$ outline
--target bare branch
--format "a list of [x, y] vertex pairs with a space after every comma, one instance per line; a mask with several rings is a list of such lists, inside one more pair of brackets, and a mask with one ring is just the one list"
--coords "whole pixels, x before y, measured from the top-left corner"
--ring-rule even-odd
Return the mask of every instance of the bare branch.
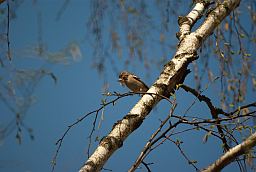
[[[116, 98], [108, 102], [102, 104], [99, 108], [84, 115], [68, 126], [68, 127], [65, 131], [63, 135], [62, 135], [60, 139], [58, 139], [56, 143], [57, 147], [56, 151], [52, 160], [52, 171], [54, 171], [56, 164], [58, 155], [65, 137], [71, 129], [79, 123], [81, 122], [89, 116], [93, 114], [96, 114], [95, 119], [94, 117], [93, 127], [90, 133], [89, 138], [89, 144], [87, 152], [89, 155], [89, 151], [91, 143], [91, 138], [93, 133], [95, 129], [95, 126], [97, 118], [99, 112], [107, 106], [113, 104], [121, 98], [128, 96], [134, 95], [133, 93], [129, 93], [119, 94], [116, 93], [115, 95], [117, 96]], [[110, 93], [109, 93], [110, 95], [112, 94]]]
[[222, 141], [224, 146], [224, 150], [226, 151], [230, 148], [227, 143], [227, 141], [224, 134], [222, 127], [218, 118], [218, 114], [222, 113], [225, 114], [226, 114], [223, 110], [215, 107], [212, 103], [210, 98], [209, 98], [204, 95], [202, 95], [197, 91], [196, 90], [189, 87], [185, 85], [181, 85], [180, 87], [184, 89], [186, 91], [191, 93], [199, 99], [199, 101], [204, 101], [206, 103], [210, 110], [212, 117], [212, 118], [216, 120], [216, 126], [220, 134], [221, 138]]
[[[171, 109], [169, 114], [161, 123], [159, 127], [151, 136], [149, 140], [144, 147], [139, 156], [135, 162], [132, 166], [128, 171], [131, 172], [135, 171], [138, 167], [143, 161], [150, 151], [150, 148], [158, 141], [165, 136], [165, 134], [161, 134], [161, 136], [156, 138], [156, 137], [160, 132], [165, 124], [169, 121], [170, 118], [173, 114], [176, 107], [176, 104], [174, 104]], [[173, 125], [169, 127], [169, 129], [177, 127], [175, 126], [177, 125]], [[180, 123], [175, 123], [178, 124]]]
[[173, 141], [170, 137], [166, 137], [166, 139], [167, 139], [176, 145], [183, 157], [187, 160], [188, 164], [190, 164], [194, 167], [196, 171], [200, 171], [199, 170], [195, 165], [196, 161], [192, 160], [191, 161], [182, 149], [181, 146], [182, 142], [181, 142], [177, 140], [178, 141]]

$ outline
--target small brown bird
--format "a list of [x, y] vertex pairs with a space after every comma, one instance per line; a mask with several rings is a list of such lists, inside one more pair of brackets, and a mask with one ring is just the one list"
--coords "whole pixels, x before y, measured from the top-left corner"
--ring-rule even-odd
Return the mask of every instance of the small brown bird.
[[122, 71], [124, 72], [121, 72], [119, 76], [119, 80], [118, 80], [121, 84], [121, 85], [125, 86], [124, 85], [128, 87], [131, 91], [136, 92], [147, 92], [149, 88], [148, 87], [144, 82], [140, 80], [140, 78], [135, 75], [130, 73], [126, 71]]

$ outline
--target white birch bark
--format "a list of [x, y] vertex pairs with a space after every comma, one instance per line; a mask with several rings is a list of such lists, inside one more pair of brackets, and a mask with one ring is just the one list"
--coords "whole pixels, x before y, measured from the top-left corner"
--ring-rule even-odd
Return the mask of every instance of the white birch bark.
[[[148, 91], [148, 92], [163, 95], [169, 97], [171, 92], [175, 89], [176, 85], [184, 81], [187, 71], [187, 67], [193, 60], [197, 59], [197, 51], [203, 42], [214, 30], [225, 17], [239, 5], [240, 0], [225, 0], [222, 4], [218, 5], [208, 16], [202, 25], [194, 32], [190, 33], [190, 30], [196, 20], [200, 17], [201, 13], [204, 9], [204, 3], [197, 3], [194, 8], [199, 9], [196, 11], [192, 11], [188, 14], [189, 18], [183, 17], [183, 20], [179, 20], [180, 31], [177, 35], [180, 40], [180, 44], [178, 46], [177, 51], [173, 58], [165, 65], [163, 70], [158, 78]], [[114, 125], [112, 130], [100, 143], [94, 152], [89, 158], [80, 170], [79, 172], [90, 172], [100, 171], [109, 158], [116, 150], [122, 146], [125, 139], [135, 130], [140, 126], [145, 118], [156, 104], [161, 100], [161, 97], [154, 95], [144, 95], [124, 118], [120, 120]]]

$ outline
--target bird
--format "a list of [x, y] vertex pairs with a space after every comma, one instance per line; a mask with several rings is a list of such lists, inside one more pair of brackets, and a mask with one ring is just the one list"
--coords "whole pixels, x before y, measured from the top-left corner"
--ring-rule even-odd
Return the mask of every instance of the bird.
[[147, 92], [149, 88], [148, 87], [139, 77], [127, 71], [122, 71], [119, 75], [119, 80], [118, 80], [122, 86], [124, 86], [128, 87], [131, 91], [136, 92]]

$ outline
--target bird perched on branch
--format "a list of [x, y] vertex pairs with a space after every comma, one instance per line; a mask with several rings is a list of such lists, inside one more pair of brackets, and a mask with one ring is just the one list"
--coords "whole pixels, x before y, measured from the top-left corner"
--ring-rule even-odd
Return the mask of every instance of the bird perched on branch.
[[124, 71], [119, 74], [119, 80], [118, 80], [121, 84], [122, 85], [128, 87], [131, 91], [136, 92], [147, 92], [149, 88], [148, 87], [142, 80], [141, 82], [141, 79], [135, 75], [129, 72], [125, 71]]

